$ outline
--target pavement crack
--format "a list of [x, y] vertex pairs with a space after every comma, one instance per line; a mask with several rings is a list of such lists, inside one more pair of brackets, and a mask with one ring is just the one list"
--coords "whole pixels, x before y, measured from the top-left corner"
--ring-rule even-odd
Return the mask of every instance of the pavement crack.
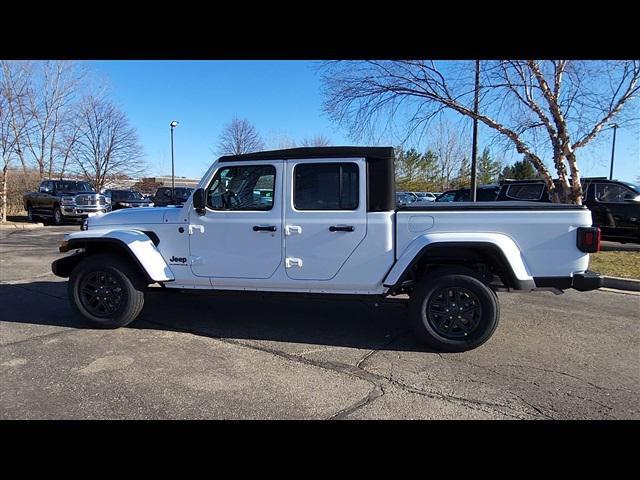
[[336, 420], [343, 419], [347, 417], [355, 411], [359, 409], [368, 405], [368, 404], [381, 397], [385, 394], [383, 387], [379, 384], [374, 384], [373, 388], [370, 391], [366, 397], [360, 400], [349, 406], [338, 411], [325, 419], [328, 420]]
[[60, 335], [75, 332], [80, 330], [74, 328], [70, 328], [72, 329], [52, 333], [30, 338], [9, 343], [0, 345], [0, 349], [1, 348], [9, 347], [31, 342], [44, 339], [49, 338]]

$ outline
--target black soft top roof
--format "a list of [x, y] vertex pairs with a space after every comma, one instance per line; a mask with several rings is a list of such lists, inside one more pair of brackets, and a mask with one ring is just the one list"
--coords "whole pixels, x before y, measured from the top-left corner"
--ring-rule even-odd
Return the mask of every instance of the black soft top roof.
[[329, 146], [327, 147], [304, 147], [257, 152], [240, 155], [233, 155], [223, 156], [219, 158], [219, 162], [225, 162], [251, 160], [301, 159], [326, 158], [366, 158], [372, 160], [387, 160], [392, 162], [394, 158], [394, 152], [393, 147], [373, 147], [351, 146]]

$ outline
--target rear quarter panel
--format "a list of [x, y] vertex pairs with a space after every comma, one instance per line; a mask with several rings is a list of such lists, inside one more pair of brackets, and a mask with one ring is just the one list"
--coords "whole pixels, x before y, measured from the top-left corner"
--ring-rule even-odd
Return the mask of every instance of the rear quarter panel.
[[554, 210], [487, 210], [466, 210], [445, 211], [399, 211], [397, 217], [397, 257], [401, 258], [403, 253], [418, 236], [447, 238], [438, 234], [450, 234], [452, 241], [456, 241], [456, 235], [465, 233], [486, 234], [489, 238], [494, 234], [503, 235], [512, 240], [519, 250], [521, 259], [529, 276], [540, 277], [570, 276], [574, 273], [585, 271], [588, 267], [589, 255], [578, 250], [576, 243], [577, 228], [592, 225], [591, 215], [588, 209]]

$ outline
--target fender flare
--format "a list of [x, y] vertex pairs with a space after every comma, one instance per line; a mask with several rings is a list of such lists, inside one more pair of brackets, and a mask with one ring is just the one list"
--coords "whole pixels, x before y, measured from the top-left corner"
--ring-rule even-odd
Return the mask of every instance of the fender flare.
[[[150, 282], [167, 282], [175, 280], [175, 276], [156, 247], [152, 238], [144, 232], [137, 230], [105, 230], [100, 231], [82, 231], [66, 235], [60, 248], [62, 252], [87, 247], [93, 245], [116, 245], [124, 249], [140, 268]], [[78, 261], [82, 258], [78, 255], [72, 255], [53, 262], [52, 267], [53, 273], [59, 276], [67, 276]]]
[[495, 233], [438, 233], [436, 234], [427, 234], [416, 237], [405, 249], [383, 281], [383, 285], [388, 288], [395, 288], [400, 286], [415, 263], [427, 256], [434, 247], [473, 247], [483, 249], [489, 249], [496, 254], [507, 270], [507, 274], [514, 289], [521, 290], [529, 290], [537, 288], [535, 283], [516, 243], [509, 237], [503, 234]]

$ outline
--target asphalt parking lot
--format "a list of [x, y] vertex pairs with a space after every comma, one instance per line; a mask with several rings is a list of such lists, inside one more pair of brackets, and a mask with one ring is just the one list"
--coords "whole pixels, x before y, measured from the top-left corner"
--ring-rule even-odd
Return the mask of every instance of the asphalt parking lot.
[[56, 250], [64, 232], [78, 229], [77, 225], [26, 230], [0, 231], [0, 419], [374, 419], [639, 419], [640, 411], [640, 295], [613, 291], [570, 292], [557, 296], [549, 292], [500, 293], [502, 320], [494, 337], [480, 349], [460, 354], [440, 354], [427, 351], [412, 338], [403, 305], [341, 301], [199, 296], [162, 292], [149, 294], [142, 316], [128, 327], [117, 330], [97, 330], [85, 327], [73, 314], [66, 298], [66, 282], [50, 273], [50, 262], [61, 255]]

